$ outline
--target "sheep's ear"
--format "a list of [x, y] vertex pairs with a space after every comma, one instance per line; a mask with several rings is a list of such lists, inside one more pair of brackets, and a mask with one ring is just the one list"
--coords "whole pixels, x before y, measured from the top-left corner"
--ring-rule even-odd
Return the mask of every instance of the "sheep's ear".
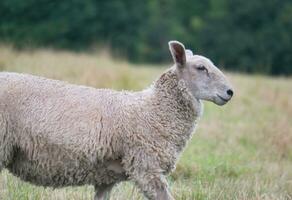
[[181, 68], [185, 66], [186, 62], [186, 55], [185, 48], [183, 44], [177, 41], [171, 41], [167, 44], [169, 44], [169, 48], [172, 55], [174, 61], [177, 65], [177, 66]]
[[192, 57], [193, 56], [193, 52], [191, 50], [187, 49], [185, 50], [187, 59], [188, 57]]

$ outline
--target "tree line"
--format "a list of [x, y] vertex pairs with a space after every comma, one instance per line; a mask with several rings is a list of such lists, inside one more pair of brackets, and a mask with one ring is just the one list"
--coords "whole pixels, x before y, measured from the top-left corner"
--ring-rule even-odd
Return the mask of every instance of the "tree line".
[[259, 0], [255, 1], [237, 0], [151, 0], [145, 1], [123, 0], [27, 0], [0, 0], [0, 42], [12, 44], [17, 48], [30, 47], [49, 47], [65, 49], [84, 50], [105, 46], [109, 47], [114, 54], [125, 57], [133, 62], [164, 62], [169, 60], [167, 41], [175, 39], [181, 41], [197, 54], [202, 54], [210, 58], [215, 62], [227, 69], [249, 73], [261, 73], [275, 75], [292, 75], [292, 2], [288, 0]]

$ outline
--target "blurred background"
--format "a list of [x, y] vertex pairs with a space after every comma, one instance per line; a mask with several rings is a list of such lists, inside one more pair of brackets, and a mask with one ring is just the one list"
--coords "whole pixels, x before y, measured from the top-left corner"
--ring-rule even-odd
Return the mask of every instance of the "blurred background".
[[[0, 0], [0, 71], [8, 71], [33, 74], [77, 84], [81, 84], [101, 88], [140, 90], [149, 86], [165, 69], [171, 66], [172, 59], [168, 50], [167, 41], [172, 40], [179, 40], [196, 54], [201, 54], [211, 59], [227, 76], [235, 87], [235, 96], [226, 106], [220, 107], [205, 101], [204, 114], [198, 125], [198, 129], [182, 155], [176, 169], [168, 178], [172, 193], [177, 200], [292, 200], [292, 194], [292, 18], [292, 0], [259, 0], [255, 1], [239, 0], [150, 0], [146, 1], [118, 0]], [[0, 200], [87, 200], [93, 198], [93, 188], [89, 186], [54, 190], [50, 188], [37, 187], [21, 181], [5, 170], [0, 174]], [[136, 187], [131, 183], [123, 183], [114, 189], [110, 200], [139, 200], [143, 199]]]
[[115, 55], [126, 58], [132, 62], [147, 62], [155, 63], [168, 61], [167, 41], [174, 39], [182, 41], [196, 53], [206, 55], [214, 61], [229, 70], [251, 73], [261, 73], [273, 75], [288, 75], [292, 73], [292, 0], [259, 0], [255, 1], [235, 0], [207, 0], [203, 1], [195, 0], [152, 0], [141, 2], [130, 0], [84, 0], [65, 0], [61, 1], [57, 0], [0, 0], [0, 42], [11, 44], [18, 48], [37, 47], [46, 47], [81, 51], [107, 47]]

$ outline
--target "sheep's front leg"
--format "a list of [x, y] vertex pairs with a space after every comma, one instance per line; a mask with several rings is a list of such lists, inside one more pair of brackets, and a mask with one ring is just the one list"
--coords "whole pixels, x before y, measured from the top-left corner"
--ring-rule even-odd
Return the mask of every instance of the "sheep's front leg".
[[110, 193], [114, 185], [115, 184], [111, 184], [107, 185], [103, 185], [95, 186], [95, 195], [94, 200], [105, 200], [109, 199]]
[[161, 166], [162, 161], [160, 160], [161, 156], [155, 155], [151, 150], [148, 154], [149, 149], [138, 146], [137, 148], [129, 148], [129, 152], [127, 152], [125, 157], [123, 158], [124, 168], [126, 172], [130, 179], [134, 181], [135, 183], [143, 193], [147, 199], [152, 200], [174, 200], [169, 191], [167, 182], [165, 177], [163, 174], [164, 170]]
[[169, 191], [167, 182], [164, 176], [160, 174], [151, 174], [151, 173], [146, 175], [138, 177], [139, 178], [134, 179], [136, 183], [136, 184], [141, 190], [146, 197], [150, 200], [174, 200]]

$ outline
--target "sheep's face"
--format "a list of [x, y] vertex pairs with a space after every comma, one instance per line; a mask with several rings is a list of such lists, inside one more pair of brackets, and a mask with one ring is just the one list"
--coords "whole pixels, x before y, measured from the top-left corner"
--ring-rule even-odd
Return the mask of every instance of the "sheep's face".
[[169, 45], [174, 61], [176, 65], [176, 70], [178, 74], [180, 81], [183, 81], [192, 94], [196, 99], [211, 101], [218, 105], [223, 105], [227, 103], [231, 98], [233, 94], [233, 90], [230, 83], [229, 83], [224, 75], [208, 58], [201, 56], [197, 55], [193, 55], [190, 50], [185, 50], [184, 45], [176, 41], [170, 41]]

